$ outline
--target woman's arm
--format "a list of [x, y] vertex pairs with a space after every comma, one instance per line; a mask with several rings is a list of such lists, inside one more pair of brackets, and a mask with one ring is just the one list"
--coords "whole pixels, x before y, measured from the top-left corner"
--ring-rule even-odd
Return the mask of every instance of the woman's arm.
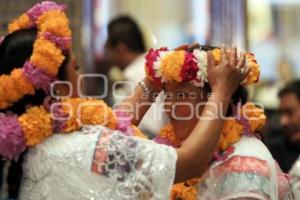
[[210, 97], [197, 124], [187, 139], [180, 148], [177, 149], [178, 156], [176, 173], [175, 182], [180, 182], [197, 176], [201, 176], [206, 170], [210, 161], [211, 161], [212, 155], [217, 146], [224, 121], [220, 116], [226, 116], [227, 111], [231, 100], [231, 96], [238, 87], [243, 79], [245, 78], [249, 71], [249, 69], [245, 69], [243, 74], [236, 66], [244, 66], [244, 56], [238, 62], [235, 48], [234, 50], [234, 54], [230, 55], [226, 53], [226, 51], [222, 46], [222, 57], [221, 64], [215, 66], [213, 57], [211, 52], [208, 53], [208, 77], [210, 85], [212, 89], [213, 96]]
[[140, 83], [136, 86], [134, 91], [133, 94], [126, 98], [119, 104], [118, 104], [116, 108], [117, 110], [119, 109], [123, 111], [121, 112], [126, 112], [131, 119], [131, 123], [134, 125], [138, 126], [140, 122], [152, 104], [155, 99], [155, 95], [159, 93], [160, 93], [161, 89], [157, 87], [155, 87], [153, 83], [146, 77], [145, 77], [142, 82], [143, 82], [150, 92], [147, 94], [144, 90]]

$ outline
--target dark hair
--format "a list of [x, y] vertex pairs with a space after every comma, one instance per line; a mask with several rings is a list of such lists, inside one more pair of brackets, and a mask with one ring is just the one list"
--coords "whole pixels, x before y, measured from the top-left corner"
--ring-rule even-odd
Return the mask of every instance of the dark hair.
[[[13, 69], [17, 68], [21, 68], [25, 62], [25, 61], [29, 59], [33, 51], [33, 45], [36, 39], [37, 35], [37, 28], [32, 28], [30, 29], [25, 29], [19, 30], [7, 35], [4, 39], [0, 45], [0, 75], [6, 74], [10, 74]], [[12, 161], [8, 172], [7, 181], [9, 188], [9, 198], [17, 198], [18, 196], [20, 183], [22, 175], [22, 167], [23, 153], [20, 157], [18, 161]], [[12, 112], [15, 114], [20, 115], [26, 111], [26, 105], [42, 105], [45, 98], [47, 94], [42, 90], [37, 90], [34, 95], [27, 95], [17, 102], [16, 102], [10, 107], [4, 110], [0, 110], [0, 112]], [[66, 79], [65, 71], [65, 67], [68, 62], [69, 57], [66, 53], [66, 57], [62, 65], [59, 70], [57, 77], [62, 80]], [[1, 169], [1, 174], [3, 173]]]
[[281, 97], [287, 94], [294, 94], [296, 95], [298, 100], [300, 101], [300, 80], [296, 80], [294, 81], [293, 81], [289, 83], [283, 88], [279, 91], [278, 96]]
[[134, 52], [145, 52], [146, 49], [142, 33], [136, 22], [130, 17], [128, 16], [119, 16], [111, 21], [108, 25], [108, 39], [107, 43], [114, 47], [119, 43], [123, 43], [126, 44], [129, 49]]
[[[37, 34], [37, 28], [32, 28], [30, 29], [23, 29], [19, 30], [7, 35], [4, 39], [0, 46], [0, 75], [6, 74], [10, 74], [13, 69], [17, 68], [21, 68], [25, 62], [25, 61], [29, 59], [33, 51], [33, 45], [35, 41]], [[5, 110], [0, 110], [2, 112], [8, 112], [6, 111], [12, 112], [18, 115], [24, 113], [26, 109], [25, 105], [41, 105], [46, 95], [43, 90], [37, 90], [34, 95], [27, 95], [7, 109]], [[60, 68], [57, 76], [59, 80], [66, 80], [65, 66], [69, 60], [69, 55], [65, 53], [65, 60]]]
[[[244, 86], [239, 86], [232, 96], [231, 99], [231, 103], [234, 105], [238, 105], [236, 104], [241, 103], [242, 105], [246, 103], [248, 98], [248, 93]], [[213, 46], [207, 45], [200, 45], [201, 50], [208, 51], [210, 51], [216, 48], [218, 48]], [[205, 83], [204, 88], [204, 90], [208, 93], [212, 92], [211, 91], [211, 89], [208, 83]], [[232, 110], [231, 105], [228, 110], [227, 116], [233, 115], [232, 114]]]

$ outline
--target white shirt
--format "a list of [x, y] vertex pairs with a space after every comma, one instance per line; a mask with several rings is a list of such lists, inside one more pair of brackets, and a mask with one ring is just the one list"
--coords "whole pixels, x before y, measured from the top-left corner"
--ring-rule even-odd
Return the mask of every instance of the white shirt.
[[[164, 111], [164, 105], [163, 107], [164, 100], [164, 96], [161, 92], [155, 101], [145, 115], [139, 126], [142, 130], [147, 130], [149, 131], [153, 134], [158, 134], [161, 128], [167, 123], [168, 123], [168, 118]], [[124, 77], [135, 85], [145, 77], [145, 71], [144, 67], [145, 63], [145, 55], [147, 54], [142, 54], [126, 67], [124, 71]]]

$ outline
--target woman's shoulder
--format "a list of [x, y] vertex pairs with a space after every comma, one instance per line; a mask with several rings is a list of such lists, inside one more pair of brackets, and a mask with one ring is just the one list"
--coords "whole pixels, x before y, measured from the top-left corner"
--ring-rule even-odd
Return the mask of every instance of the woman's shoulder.
[[273, 163], [273, 158], [270, 152], [263, 142], [259, 139], [255, 137], [251, 137], [243, 136], [240, 141], [234, 144], [233, 146], [235, 150], [234, 151], [233, 155], [248, 157], [254, 157], [258, 159], [265, 160]]
[[[38, 145], [29, 149], [26, 158], [27, 164], [33, 167], [33, 165], [39, 166], [46, 165], [60, 164], [65, 165], [71, 165], [72, 163], [76, 163], [84, 167], [89, 168], [92, 161], [92, 156], [94, 152], [95, 146], [98, 139], [101, 134], [101, 130], [99, 127], [97, 131], [79, 131], [73, 132], [66, 134], [55, 134], [51, 136]], [[83, 163], [83, 159], [85, 162]], [[53, 168], [50, 169], [53, 170]]]
[[254, 137], [247, 137], [243, 136], [240, 141], [231, 146], [231, 154], [226, 159], [215, 162], [210, 168], [205, 180], [199, 187], [203, 189], [211, 184], [218, 185], [218, 188], [208, 187], [209, 189], [204, 191], [200, 196], [203, 197], [207, 195], [214, 198], [211, 199], [218, 199], [222, 197], [225, 199], [230, 199], [234, 197], [244, 198], [265, 199], [274, 199], [277, 195], [276, 189], [277, 179], [274, 161], [270, 153], [264, 144], [258, 139]]

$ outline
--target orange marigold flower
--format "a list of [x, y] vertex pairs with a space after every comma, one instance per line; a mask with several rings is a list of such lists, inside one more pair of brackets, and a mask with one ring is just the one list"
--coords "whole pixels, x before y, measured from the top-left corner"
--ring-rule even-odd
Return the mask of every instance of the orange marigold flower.
[[139, 128], [134, 125], [130, 125], [132, 126], [130, 127], [134, 129], [134, 136], [136, 136], [144, 139], [148, 139], [148, 137], [143, 133], [142, 132]]
[[253, 55], [254, 54], [247, 53], [246, 56], [246, 64], [250, 67], [250, 71], [246, 78], [244, 79], [243, 84], [244, 85], [249, 85], [255, 83], [259, 80], [260, 72], [260, 68], [255, 59]]
[[221, 50], [218, 48], [216, 48], [212, 50], [212, 54], [214, 58], [215, 62], [216, 65], [220, 63], [221, 61]]
[[42, 38], [38, 38], [35, 42], [34, 44], [33, 53], [31, 57], [30, 58], [30, 62], [37, 67], [43, 70], [50, 75], [54, 77], [57, 75], [59, 67], [60, 67], [65, 57], [62, 55], [62, 51], [58, 48], [57, 48], [55, 44], [49, 41]]
[[118, 121], [117, 123], [117, 119], [115, 115], [115, 114], [110, 107], [108, 107], [109, 111], [108, 110], [109, 115], [107, 127], [111, 129], [116, 129], [117, 125]]
[[242, 107], [241, 112], [242, 112], [241, 114], [247, 118], [250, 125], [250, 131], [252, 132], [256, 132], [260, 130], [262, 128], [266, 121], [266, 117], [263, 109], [259, 108], [254, 104], [250, 102], [248, 102]]
[[238, 141], [239, 141], [243, 134], [244, 127], [235, 120], [231, 119], [233, 120], [225, 120], [223, 127], [221, 137], [218, 146], [218, 148], [222, 151], [226, 150], [227, 148]]
[[54, 35], [62, 37], [71, 37], [71, 31], [69, 28], [69, 21], [67, 17], [64, 12], [57, 10], [53, 10], [46, 12], [39, 17], [37, 21], [37, 25], [40, 31], [40, 33], [50, 32], [51, 33]]
[[180, 82], [182, 81], [182, 77], [180, 76], [182, 67], [184, 63], [185, 55], [185, 51], [183, 50], [178, 50], [180, 51], [175, 51], [168, 54], [162, 58], [161, 65], [160, 69], [159, 69], [163, 77], [165, 77], [166, 80], [174, 80], [178, 82]]
[[109, 123], [112, 127], [110, 120], [115, 120], [113, 119], [112, 118], [112, 112], [111, 108], [109, 108], [105, 102], [101, 100], [96, 100], [88, 99], [90, 100], [86, 100], [79, 105], [80, 106], [78, 109], [80, 117], [79, 115], [78, 117], [83, 124], [91, 125], [90, 124], [96, 125], [100, 125], [107, 126]]
[[77, 118], [77, 109], [80, 103], [81, 103], [85, 100], [84, 99], [78, 98], [70, 98], [62, 101], [62, 111], [70, 116], [69, 117], [69, 118], [65, 123], [64, 129], [61, 131], [64, 133], [68, 133], [76, 130], [79, 129], [79, 124]]
[[50, 114], [47, 112], [43, 106], [37, 106], [31, 108], [27, 110], [25, 114], [21, 115], [18, 119], [18, 120], [21, 125], [24, 136], [26, 141], [26, 145], [29, 146], [33, 146], [38, 144], [42, 142], [43, 140], [52, 135], [52, 123]]
[[5, 109], [11, 106], [13, 104], [9, 103], [11, 102], [3, 101], [4, 100], [0, 101], [0, 109]]
[[173, 146], [180, 146], [181, 144], [181, 142], [177, 137], [174, 132], [174, 127], [170, 124], [168, 124], [164, 126], [161, 130], [158, 136], [161, 138], [163, 138], [168, 139], [168, 140], [171, 144]]
[[[101, 100], [88, 99], [74, 98], [66, 99], [62, 103], [63, 108], [63, 112], [64, 112], [70, 115], [69, 120], [65, 123], [65, 127], [63, 132], [67, 133], [78, 129], [82, 125], [101, 125], [106, 126], [112, 129], [115, 129], [117, 125], [117, 121], [113, 113], [111, 108], [107, 106], [105, 102]], [[71, 114], [70, 112], [71, 107]]]
[[11, 74], [12, 79], [19, 84], [17, 84], [17, 89], [21, 96], [28, 95], [33, 95], [35, 92], [34, 86], [30, 83], [24, 75], [22, 69], [18, 68], [19, 69], [14, 69]]
[[11, 33], [18, 30], [23, 29], [30, 27], [31, 23], [30, 17], [25, 13], [22, 15], [17, 19], [13, 21], [13, 22], [9, 24], [8, 28], [8, 32]]
[[22, 97], [17, 90], [16, 86], [17, 84], [14, 80], [10, 75], [2, 75], [0, 78], [0, 101], [3, 101], [12, 102], [12, 103], [17, 101]]
[[197, 198], [197, 191], [198, 191], [196, 186], [186, 186], [185, 183], [181, 183], [173, 185], [171, 192], [171, 199], [174, 200], [196, 200]]

